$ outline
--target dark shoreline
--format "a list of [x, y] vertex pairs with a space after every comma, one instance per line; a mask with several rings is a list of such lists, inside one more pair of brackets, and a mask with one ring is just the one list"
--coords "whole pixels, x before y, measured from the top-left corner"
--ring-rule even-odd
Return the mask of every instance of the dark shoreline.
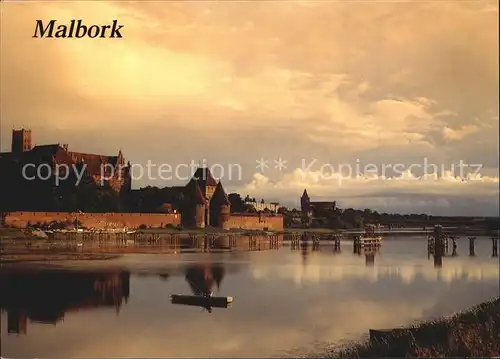
[[372, 338], [366, 342], [352, 345], [345, 348], [328, 353], [325, 357], [336, 358], [366, 358], [389, 357], [500, 357], [500, 298], [496, 297], [452, 316], [418, 324], [402, 329], [398, 329], [381, 336]]

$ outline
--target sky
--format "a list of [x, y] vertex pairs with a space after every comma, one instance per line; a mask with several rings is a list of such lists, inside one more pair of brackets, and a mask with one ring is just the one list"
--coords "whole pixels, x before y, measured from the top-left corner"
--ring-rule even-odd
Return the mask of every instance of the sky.
[[[439, 215], [499, 215], [498, 1], [251, 1], [241, 2], [220, 0], [192, 2], [102, 2], [1, 2], [1, 151], [9, 151], [12, 128], [31, 128], [34, 144], [67, 143], [72, 151], [116, 155], [120, 150], [137, 168], [150, 162], [155, 166], [149, 174], [134, 171], [134, 188], [149, 185], [168, 186], [185, 183], [189, 173], [182, 165], [205, 162], [228, 191], [278, 201], [287, 206], [299, 206], [299, 198], [306, 187], [312, 200], [336, 200], [340, 208], [371, 208], [382, 212], [425, 213]], [[66, 39], [32, 38], [38, 19], [66, 24], [73, 19], [82, 19], [84, 24], [108, 25], [115, 19], [124, 26], [122, 39]], [[172, 170], [172, 174], [158, 173], [159, 166]]]

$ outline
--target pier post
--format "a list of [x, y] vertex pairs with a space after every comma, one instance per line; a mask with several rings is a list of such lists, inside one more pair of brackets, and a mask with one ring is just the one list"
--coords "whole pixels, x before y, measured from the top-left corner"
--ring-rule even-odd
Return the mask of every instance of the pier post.
[[475, 256], [475, 241], [476, 237], [469, 237], [469, 256]]
[[429, 255], [434, 250], [435, 246], [435, 240], [431, 237], [429, 235], [428, 239], [428, 243], [427, 247]]
[[334, 251], [335, 252], [340, 252], [340, 236], [338, 235], [334, 235], [333, 239]]
[[493, 252], [492, 255], [494, 257], [498, 257], [498, 241], [496, 237], [491, 237], [493, 246], [492, 251]]
[[210, 236], [206, 235], [202, 238], [203, 243], [202, 244], [203, 250], [208, 252], [209, 251], [210, 251], [211, 246], [211, 242], [209, 237]]
[[353, 247], [353, 253], [356, 254], [360, 255], [361, 253], [361, 238], [357, 236], [354, 238]]
[[374, 251], [370, 251], [365, 253], [365, 266], [368, 267], [373, 267], [375, 262], [375, 253]]

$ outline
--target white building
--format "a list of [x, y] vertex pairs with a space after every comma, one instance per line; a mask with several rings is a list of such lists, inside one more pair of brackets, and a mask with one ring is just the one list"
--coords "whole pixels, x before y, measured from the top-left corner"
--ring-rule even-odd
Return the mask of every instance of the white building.
[[255, 199], [251, 199], [247, 197], [248, 198], [245, 198], [244, 202], [246, 205], [250, 205], [254, 207], [256, 211], [263, 211], [267, 209], [271, 212], [277, 213], [278, 210], [280, 206], [279, 203], [275, 202], [265, 202], [263, 198], [261, 201], [255, 201]]

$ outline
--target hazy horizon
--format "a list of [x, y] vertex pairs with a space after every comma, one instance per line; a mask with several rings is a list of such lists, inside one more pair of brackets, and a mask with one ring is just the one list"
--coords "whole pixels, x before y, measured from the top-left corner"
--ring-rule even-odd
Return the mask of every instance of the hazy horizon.
[[[311, 1], [233, 2], [221, 0], [217, 2], [1, 2], [2, 24], [0, 152], [10, 151], [11, 129], [31, 128], [34, 144], [68, 143], [70, 151], [116, 155], [120, 149], [132, 164], [167, 164], [175, 166], [205, 159], [208, 165], [241, 166], [241, 176], [221, 176], [227, 191], [297, 207], [305, 187], [313, 200], [336, 200], [339, 208], [366, 208], [389, 213], [426, 213], [434, 215], [499, 216], [498, 2], [420, 2], [315, 2]], [[32, 39], [37, 19], [67, 24], [71, 19], [83, 19], [85, 24], [108, 24], [115, 19], [124, 26], [122, 39]], [[181, 184], [186, 180], [160, 181], [145, 177], [134, 182], [134, 188], [150, 185], [163, 187]], [[438, 174], [423, 173], [424, 164], [437, 164]], [[339, 165], [350, 165], [352, 176], [340, 175]], [[261, 159], [267, 160], [268, 168], [257, 168]], [[463, 172], [455, 166], [468, 163]], [[281, 158], [281, 170], [275, 167]]]

